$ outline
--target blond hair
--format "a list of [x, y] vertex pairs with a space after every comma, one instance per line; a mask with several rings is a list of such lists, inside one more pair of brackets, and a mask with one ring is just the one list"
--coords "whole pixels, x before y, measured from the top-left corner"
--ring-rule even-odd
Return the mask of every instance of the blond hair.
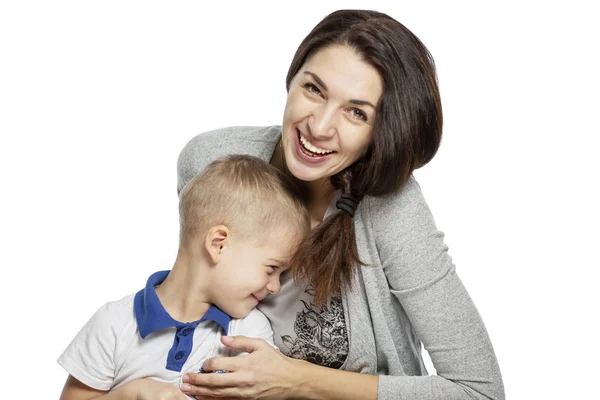
[[210, 164], [204, 171], [188, 182], [180, 194], [179, 210], [180, 216], [180, 249], [188, 246], [195, 237], [213, 226], [226, 225], [233, 234], [243, 238], [260, 240], [267, 233], [274, 231], [280, 232], [282, 227], [294, 237], [300, 239], [310, 231], [310, 219], [295, 184], [279, 170], [259, 158], [245, 155], [233, 155], [218, 159]]

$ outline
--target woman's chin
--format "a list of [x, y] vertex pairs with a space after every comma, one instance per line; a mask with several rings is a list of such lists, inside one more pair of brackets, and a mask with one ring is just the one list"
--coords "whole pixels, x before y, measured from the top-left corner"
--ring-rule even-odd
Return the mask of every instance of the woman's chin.
[[305, 165], [301, 162], [295, 160], [288, 163], [287, 167], [291, 174], [296, 178], [302, 181], [307, 182], [311, 182], [323, 179], [328, 177], [321, 168], [317, 168]]

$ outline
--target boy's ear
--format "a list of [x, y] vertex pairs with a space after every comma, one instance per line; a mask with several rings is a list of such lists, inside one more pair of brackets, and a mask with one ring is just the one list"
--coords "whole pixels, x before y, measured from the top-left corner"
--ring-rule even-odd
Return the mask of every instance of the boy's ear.
[[209, 257], [213, 264], [217, 264], [220, 260], [221, 256], [224, 246], [228, 244], [231, 234], [229, 230], [226, 226], [222, 225], [218, 225], [210, 228], [207, 232], [204, 245]]

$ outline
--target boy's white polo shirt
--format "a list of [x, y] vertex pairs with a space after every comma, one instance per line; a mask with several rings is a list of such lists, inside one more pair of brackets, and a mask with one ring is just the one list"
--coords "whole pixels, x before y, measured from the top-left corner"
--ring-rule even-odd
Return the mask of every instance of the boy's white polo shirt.
[[154, 289], [167, 277], [169, 271], [160, 271], [150, 276], [144, 289], [115, 302], [108, 303], [100, 308], [76, 336], [57, 361], [74, 377], [88, 386], [98, 390], [111, 390], [137, 378], [149, 378], [169, 383], [177, 387], [181, 386], [181, 377], [186, 373], [198, 372], [206, 359], [217, 356], [231, 356], [240, 354], [239, 350], [229, 349], [220, 343], [221, 335], [240, 335], [262, 338], [273, 345], [272, 330], [267, 318], [255, 308], [245, 319], [233, 319], [213, 305], [199, 321], [184, 323], [172, 319], [161, 304]]

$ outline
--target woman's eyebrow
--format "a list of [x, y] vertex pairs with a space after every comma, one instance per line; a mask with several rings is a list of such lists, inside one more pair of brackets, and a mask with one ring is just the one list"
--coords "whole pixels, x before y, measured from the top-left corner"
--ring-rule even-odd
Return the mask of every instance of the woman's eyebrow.
[[315, 74], [309, 71], [305, 71], [304, 73], [309, 75], [312, 76], [315, 81], [326, 91], [328, 90], [327, 87], [323, 81]]
[[[323, 81], [315, 74], [309, 71], [304, 71], [304, 74], [310, 75], [325, 91], [327, 91], [327, 87]], [[349, 102], [353, 104], [360, 105], [367, 105], [373, 108], [374, 109], [376, 108], [373, 104], [367, 101], [354, 99], [349, 100]]]
[[367, 105], [373, 108], [374, 109], [376, 108], [373, 104], [367, 101], [361, 100], [352, 99], [348, 101], [350, 102], [350, 103], [358, 105]]

